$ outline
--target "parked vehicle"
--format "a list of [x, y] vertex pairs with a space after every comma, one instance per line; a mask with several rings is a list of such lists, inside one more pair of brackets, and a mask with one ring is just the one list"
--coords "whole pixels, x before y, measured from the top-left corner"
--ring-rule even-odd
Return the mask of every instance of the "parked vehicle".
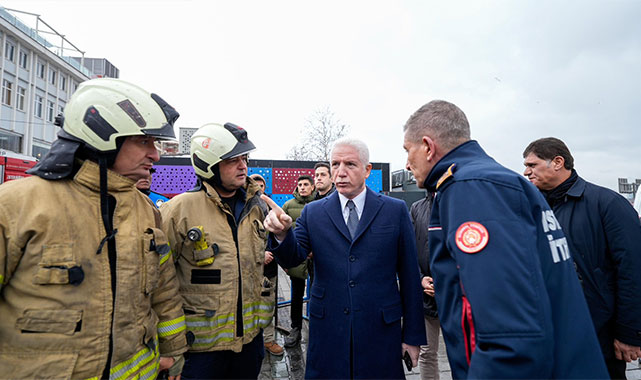
[[36, 165], [37, 160], [33, 157], [0, 149], [0, 184], [5, 182], [30, 176], [31, 175], [24, 173], [29, 169]]

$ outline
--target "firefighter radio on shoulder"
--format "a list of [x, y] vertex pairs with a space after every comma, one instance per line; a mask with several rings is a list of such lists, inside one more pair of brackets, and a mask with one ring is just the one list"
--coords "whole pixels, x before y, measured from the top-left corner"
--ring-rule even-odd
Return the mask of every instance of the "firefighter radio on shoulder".
[[205, 266], [213, 264], [215, 257], [218, 253], [218, 247], [215, 243], [210, 246], [206, 241], [203, 226], [197, 226], [188, 230], [187, 234], [187, 238], [194, 243], [194, 258], [197, 266]]

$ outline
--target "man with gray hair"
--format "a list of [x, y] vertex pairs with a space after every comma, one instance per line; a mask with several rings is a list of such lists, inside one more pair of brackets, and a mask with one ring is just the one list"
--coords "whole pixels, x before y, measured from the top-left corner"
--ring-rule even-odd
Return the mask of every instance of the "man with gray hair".
[[262, 197], [272, 208], [264, 223], [273, 236], [270, 242], [271, 250], [283, 268], [292, 267], [304, 261], [310, 251], [314, 252], [315, 279], [311, 288], [309, 345], [306, 373], [307, 379], [352, 379], [357, 378], [398, 379], [405, 378], [401, 359], [406, 356], [413, 366], [417, 365], [419, 346], [426, 343], [422, 309], [421, 291], [414, 235], [407, 208], [402, 201], [376, 193], [366, 187], [365, 182], [371, 171], [367, 146], [361, 140], [341, 139], [335, 143], [331, 153], [331, 172], [337, 190], [327, 197], [307, 204], [296, 222], [295, 231], [291, 230], [292, 219], [267, 197]]
[[585, 301], [570, 256], [566, 239], [553, 213], [537, 189], [521, 176], [503, 167], [486, 154], [476, 141], [470, 140], [469, 124], [464, 113], [452, 103], [437, 100], [424, 105], [410, 117], [404, 127], [404, 147], [408, 154], [407, 169], [412, 171], [420, 187], [436, 193], [428, 229], [430, 264], [436, 301], [453, 378], [532, 378], [541, 379], [564, 378], [607, 378], [607, 373]]

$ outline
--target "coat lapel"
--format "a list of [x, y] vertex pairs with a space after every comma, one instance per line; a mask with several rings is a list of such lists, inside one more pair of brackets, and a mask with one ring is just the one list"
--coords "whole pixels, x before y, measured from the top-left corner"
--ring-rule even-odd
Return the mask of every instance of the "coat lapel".
[[325, 207], [325, 210], [329, 216], [330, 219], [337, 229], [347, 240], [352, 240], [348, 229], [345, 223], [342, 213], [340, 202], [338, 195], [338, 191], [334, 191], [330, 196], [326, 198], [327, 200]]
[[[381, 195], [376, 193], [367, 187], [366, 188], [366, 198], [362, 215], [359, 222], [355, 238], [352, 240], [356, 241], [363, 233], [369, 226], [372, 222], [384, 203], [381, 198]], [[340, 207], [340, 201], [339, 203], [339, 209]], [[346, 231], [347, 229], [346, 225], [345, 227]]]

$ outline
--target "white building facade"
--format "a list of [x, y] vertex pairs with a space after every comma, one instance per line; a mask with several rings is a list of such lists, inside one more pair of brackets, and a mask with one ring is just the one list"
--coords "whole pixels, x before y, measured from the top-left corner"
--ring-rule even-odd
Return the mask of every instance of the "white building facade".
[[[64, 109], [66, 103], [80, 82], [91, 78], [92, 73], [73, 58], [63, 55], [64, 49], [49, 42], [39, 32], [29, 27], [4, 8], [0, 7], [0, 84], [1, 88], [0, 111], [0, 149], [40, 158], [44, 157], [56, 137], [58, 128], [53, 124], [56, 116]], [[68, 40], [59, 35], [63, 42]]]

